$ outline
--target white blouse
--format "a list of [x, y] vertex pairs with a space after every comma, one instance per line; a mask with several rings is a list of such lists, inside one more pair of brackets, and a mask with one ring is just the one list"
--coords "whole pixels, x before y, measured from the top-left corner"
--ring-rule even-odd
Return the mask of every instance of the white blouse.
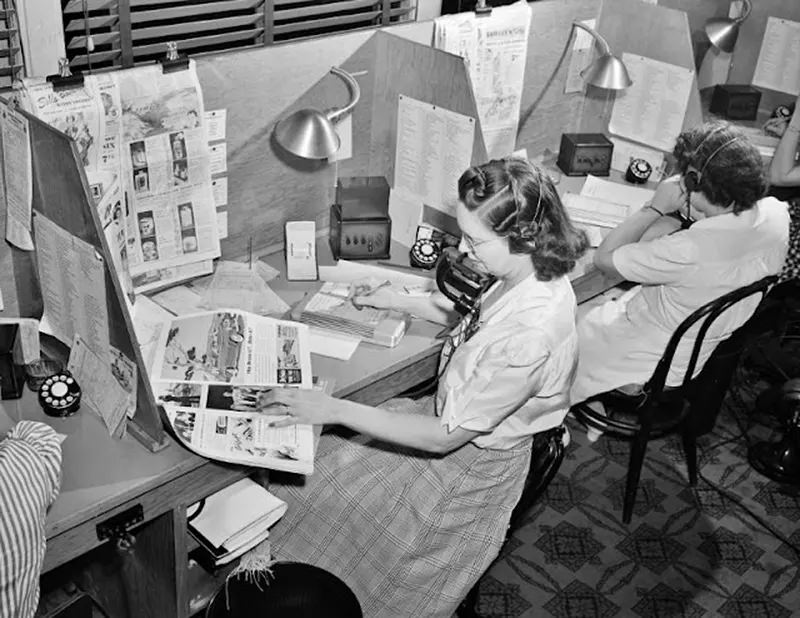
[[575, 326], [576, 300], [568, 277], [563, 277], [547, 282], [538, 281], [533, 274], [503, 295], [480, 315], [480, 327], [474, 335], [455, 349], [440, 381], [436, 401], [442, 424], [451, 431], [457, 426], [484, 434], [472, 440], [474, 444], [483, 448], [505, 449], [517, 446], [528, 436], [558, 426], [568, 411], [568, 392], [577, 362], [577, 336]]

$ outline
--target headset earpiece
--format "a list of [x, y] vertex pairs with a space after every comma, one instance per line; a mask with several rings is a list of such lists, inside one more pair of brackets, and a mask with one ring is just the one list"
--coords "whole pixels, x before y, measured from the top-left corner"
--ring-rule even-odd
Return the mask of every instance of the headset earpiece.
[[[688, 193], [697, 192], [701, 184], [703, 175], [708, 165], [717, 154], [730, 145], [742, 138], [738, 136], [727, 141], [717, 148], [707, 157], [700, 170], [690, 164], [684, 174], [684, 185]], [[698, 150], [706, 140], [703, 141], [697, 148]]]

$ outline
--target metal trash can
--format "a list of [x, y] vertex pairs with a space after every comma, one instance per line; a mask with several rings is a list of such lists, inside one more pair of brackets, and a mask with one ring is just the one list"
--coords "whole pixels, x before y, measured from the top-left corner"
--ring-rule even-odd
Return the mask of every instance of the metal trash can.
[[309, 564], [293, 562], [278, 562], [271, 567], [272, 575], [260, 576], [256, 582], [252, 578], [241, 575], [231, 578], [217, 590], [206, 611], [206, 618], [264, 618], [269, 617], [292, 618], [362, 618], [362, 612], [356, 596], [342, 580], [325, 570]]

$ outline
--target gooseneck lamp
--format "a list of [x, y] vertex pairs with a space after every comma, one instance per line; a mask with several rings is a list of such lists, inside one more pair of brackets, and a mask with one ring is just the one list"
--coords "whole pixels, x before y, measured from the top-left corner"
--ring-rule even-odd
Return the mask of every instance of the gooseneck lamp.
[[740, 26], [747, 18], [750, 14], [752, 7], [750, 0], [743, 0], [743, 8], [742, 13], [739, 17], [735, 18], [726, 17], [712, 18], [705, 23], [704, 30], [711, 44], [716, 48], [727, 53], [731, 53], [735, 46], [739, 34]]
[[275, 130], [275, 137], [278, 143], [286, 150], [299, 157], [307, 159], [324, 159], [329, 158], [338, 151], [340, 144], [340, 139], [334, 127], [335, 122], [353, 109], [360, 99], [360, 89], [355, 79], [347, 72], [337, 67], [332, 67], [331, 72], [342, 78], [347, 85], [350, 92], [350, 101], [342, 108], [330, 110], [325, 112], [309, 108], [298, 110], [277, 124]]
[[610, 47], [607, 42], [598, 32], [582, 23], [575, 21], [572, 25], [589, 33], [594, 39], [600, 51], [600, 56], [588, 67], [582, 71], [581, 75], [587, 83], [596, 87], [611, 90], [621, 90], [630, 86], [632, 81], [622, 60], [611, 53]]

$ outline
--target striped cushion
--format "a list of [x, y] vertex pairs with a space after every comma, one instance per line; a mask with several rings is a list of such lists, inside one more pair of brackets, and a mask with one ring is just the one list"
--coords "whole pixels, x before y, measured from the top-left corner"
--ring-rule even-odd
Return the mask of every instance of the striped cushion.
[[0, 444], [0, 618], [26, 618], [34, 616], [39, 598], [39, 575], [45, 551], [45, 520], [47, 508], [55, 499], [58, 494], [61, 472], [61, 449], [59, 435], [46, 424], [30, 421], [20, 421]]

